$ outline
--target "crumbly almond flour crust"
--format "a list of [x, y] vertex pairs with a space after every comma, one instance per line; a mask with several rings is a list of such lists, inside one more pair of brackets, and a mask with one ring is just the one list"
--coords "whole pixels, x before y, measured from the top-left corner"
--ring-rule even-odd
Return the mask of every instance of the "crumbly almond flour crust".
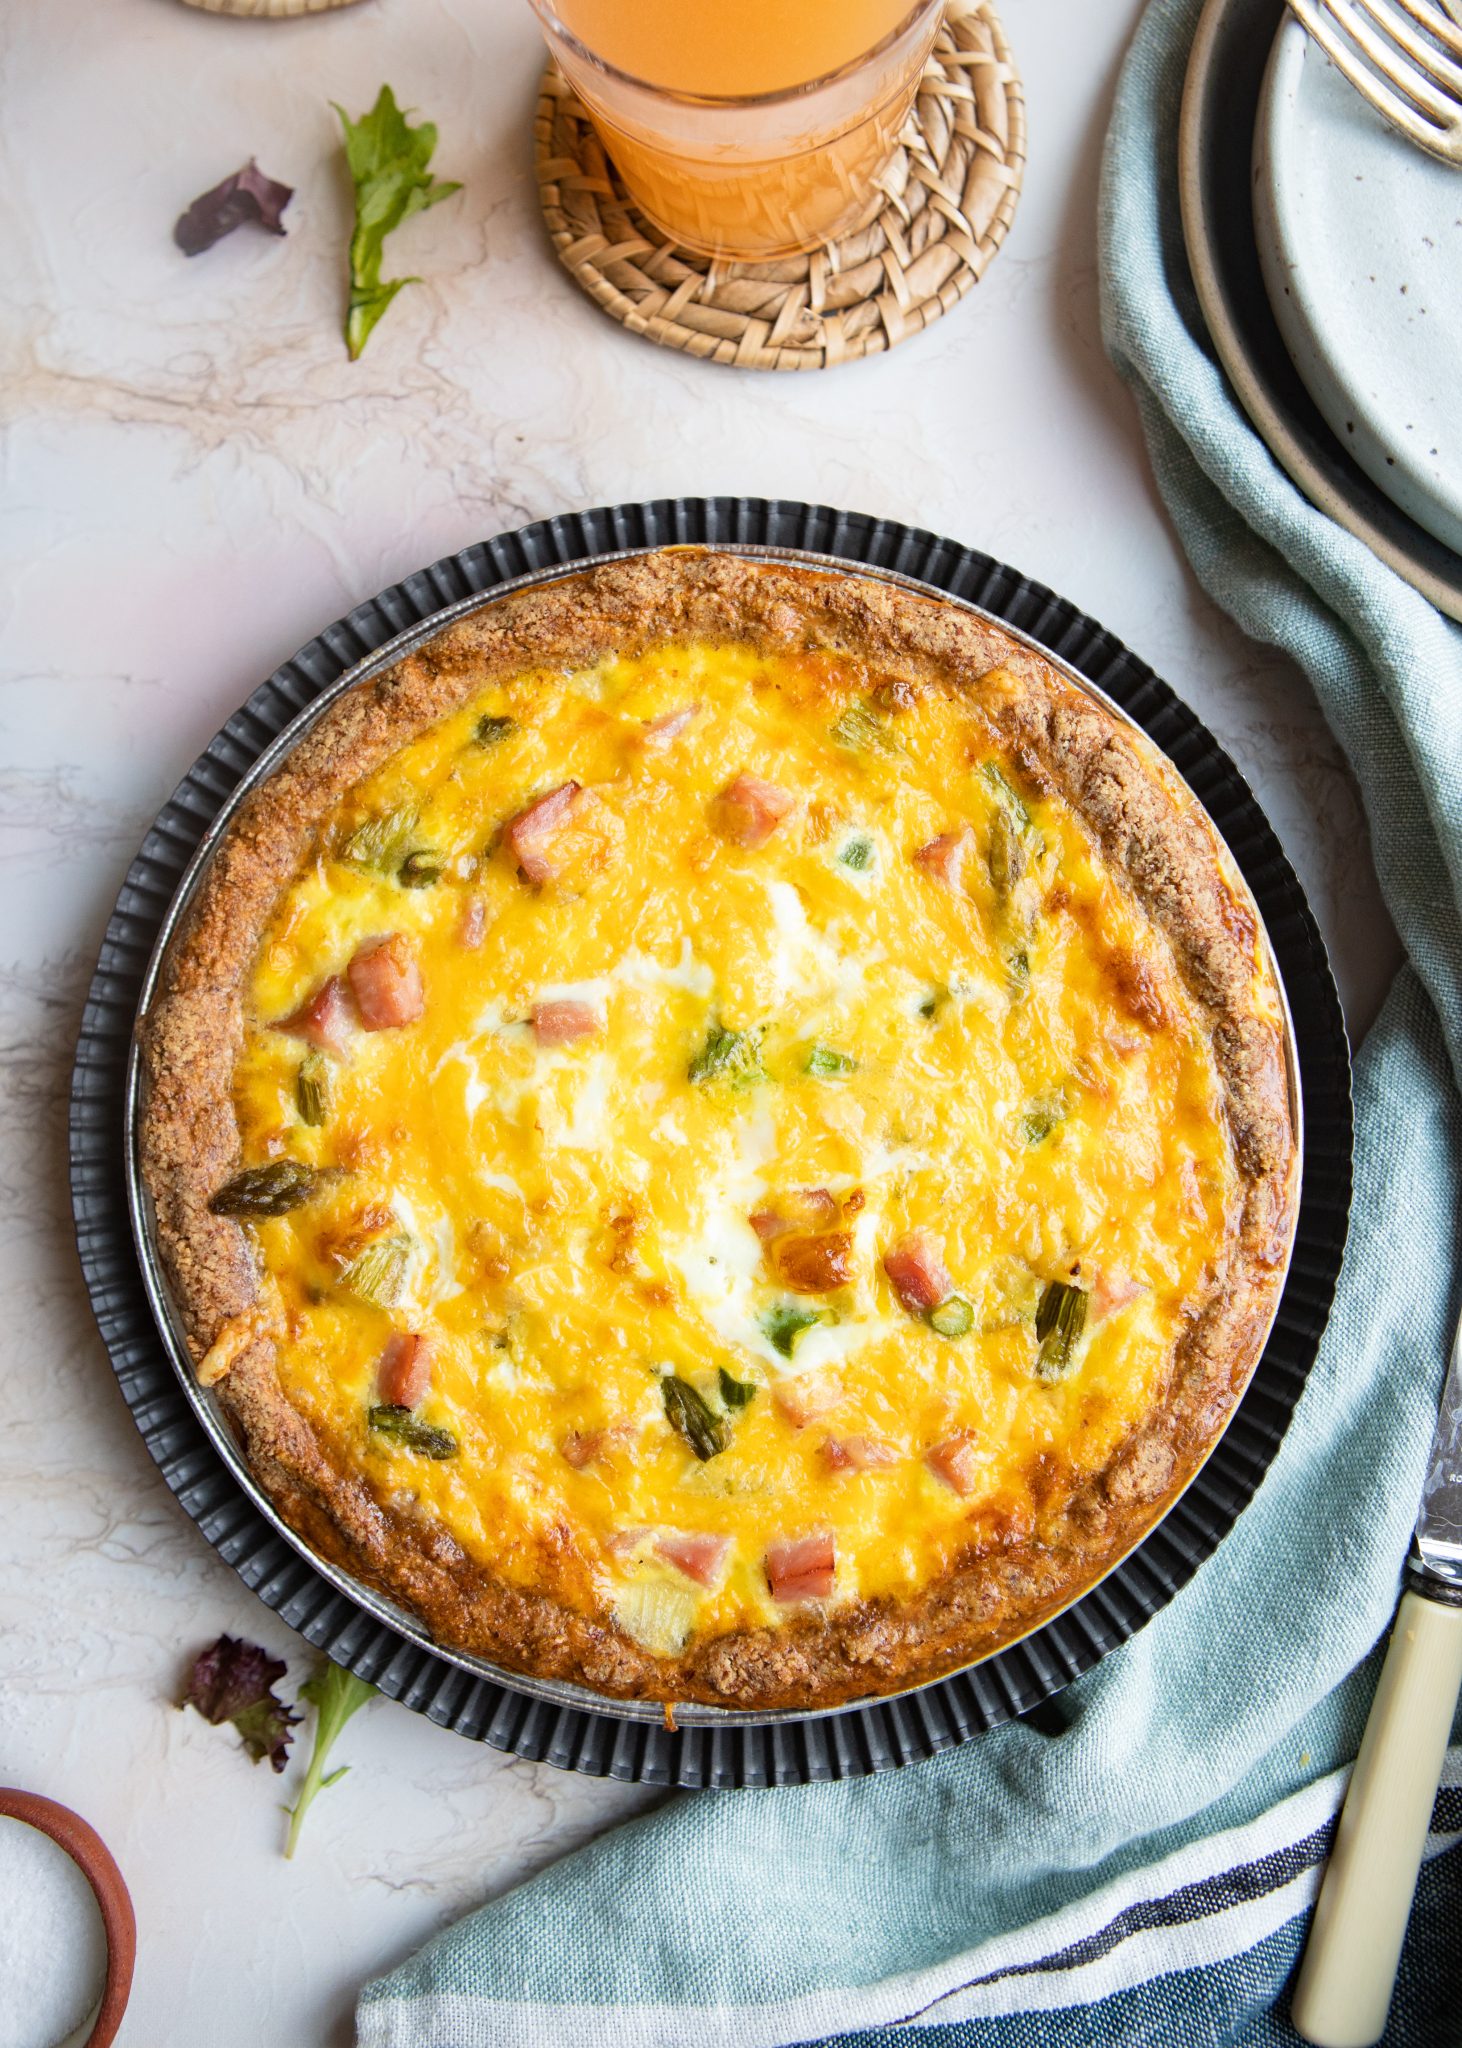
[[680, 639], [730, 639], [767, 648], [840, 647], [880, 668], [888, 713], [934, 689], [971, 694], [1029, 778], [1061, 795], [1086, 822], [1113, 874], [1163, 935], [1212, 1038], [1242, 1193], [1209, 1290], [1180, 1341], [1165, 1404], [1130, 1436], [1100, 1475], [1035, 1474], [1036, 1529], [1011, 1541], [992, 1531], [914, 1595], [791, 1613], [784, 1623], [692, 1641], [678, 1658], [651, 1655], [613, 1625], [507, 1583], [465, 1553], [440, 1525], [379, 1498], [343, 1446], [327, 1441], [284, 1397], [264, 1317], [216, 1388], [256, 1478], [306, 1544], [412, 1610], [439, 1641], [527, 1675], [572, 1680], [610, 1697], [703, 1702], [741, 1709], [817, 1708], [906, 1689], [969, 1663], [1037, 1626], [1108, 1571], [1157, 1521], [1215, 1445], [1256, 1365], [1283, 1283], [1298, 1199], [1298, 1160], [1284, 1038], [1254, 999], [1257, 915], [1227, 853], [1159, 753], [997, 626], [956, 607], [873, 581], [692, 550], [671, 550], [575, 575], [482, 606], [378, 677], [337, 699], [237, 814], [207, 872], [141, 1028], [146, 1086], [141, 1155], [159, 1242], [196, 1362], [260, 1302], [261, 1283], [245, 1230], [206, 1205], [239, 1161], [231, 1079], [244, 1034], [243, 993], [261, 932], [323, 823], [352, 787], [416, 735], [490, 685], [539, 664], [566, 668]]

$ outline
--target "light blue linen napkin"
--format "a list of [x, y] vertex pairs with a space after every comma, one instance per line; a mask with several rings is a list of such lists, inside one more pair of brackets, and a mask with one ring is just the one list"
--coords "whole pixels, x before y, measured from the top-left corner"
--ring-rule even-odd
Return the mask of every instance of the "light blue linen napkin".
[[[1213, 1557], [1150, 1626], [1060, 1697], [1060, 1734], [1019, 1723], [890, 1778], [793, 1790], [681, 1796], [480, 1910], [361, 1994], [360, 2048], [775, 2048], [812, 2041], [866, 2042], [897, 2021], [965, 2045], [1278, 2043], [1296, 2038], [1274, 2008], [1298, 1949], [1324, 1843], [1375, 1680], [1371, 1648], [1389, 1622], [1424, 1468], [1456, 1298], [1462, 1195], [1462, 772], [1462, 634], [1297, 493], [1250, 429], [1209, 352], [1183, 255], [1176, 196], [1176, 108], [1200, 0], [1153, 0], [1126, 61], [1107, 147], [1100, 209], [1106, 343], [1136, 396], [1163, 496], [1204, 586], [1251, 634], [1287, 648], [1309, 675], [1361, 782], [1386, 898], [1411, 958], [1357, 1061], [1357, 1172], [1352, 1239], [1330, 1329], [1285, 1441], [1254, 1501]], [[1462, 1912], [1462, 1836], [1462, 1748], [1452, 1750], [1388, 2041], [1433, 2048], [1461, 2039], [1456, 1927]]]

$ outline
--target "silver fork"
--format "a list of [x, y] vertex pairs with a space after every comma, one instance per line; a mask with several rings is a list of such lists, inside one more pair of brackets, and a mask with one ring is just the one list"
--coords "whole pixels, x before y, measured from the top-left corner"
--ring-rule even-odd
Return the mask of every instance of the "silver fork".
[[1445, 10], [1433, 0], [1288, 0], [1291, 9], [1335, 65], [1381, 114], [1421, 149], [1457, 167], [1462, 165], [1462, 29], [1449, 0]]

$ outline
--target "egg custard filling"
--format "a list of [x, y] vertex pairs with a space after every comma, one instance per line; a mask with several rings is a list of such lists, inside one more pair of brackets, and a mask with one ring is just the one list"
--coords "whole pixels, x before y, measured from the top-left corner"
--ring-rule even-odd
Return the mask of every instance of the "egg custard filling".
[[[1214, 1290], [1238, 1287], [1248, 1176], [1211, 1002], [1084, 812], [1002, 715], [1029, 687], [998, 664], [967, 688], [910, 688], [877, 656], [847, 645], [698, 634], [576, 662], [504, 663], [332, 800], [270, 904], [240, 972], [227, 1072], [234, 1155], [206, 1193], [208, 1217], [248, 1248], [249, 1300], [203, 1334], [201, 1376], [226, 1382], [240, 1351], [265, 1342], [277, 1410], [262, 1456], [300, 1430], [343, 1490], [356, 1567], [424, 1609], [438, 1633], [527, 1668], [664, 1697], [828, 1697], [924, 1675], [892, 1616], [914, 1615], [944, 1665], [1048, 1612], [1110, 1557], [1070, 1530], [1130, 1531], [1113, 1478], [1148, 1459]], [[1249, 965], [1244, 1028], [1280, 1042], [1282, 1002], [1236, 876], [1216, 849], [1209, 859]], [[1145, 1511], [1201, 1448], [1185, 1415], [1157, 1481], [1132, 1496]], [[384, 1554], [415, 1529], [429, 1564], [394, 1575]], [[1145, 785], [1192, 823], [1175, 779], [1144, 759]]]

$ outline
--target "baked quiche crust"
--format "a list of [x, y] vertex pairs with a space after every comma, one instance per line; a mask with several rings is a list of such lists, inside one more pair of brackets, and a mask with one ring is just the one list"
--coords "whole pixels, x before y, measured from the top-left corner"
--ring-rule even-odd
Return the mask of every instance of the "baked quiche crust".
[[[329, 707], [231, 821], [166, 960], [141, 1031], [145, 1084], [140, 1150], [157, 1236], [200, 1379], [214, 1386], [255, 1477], [307, 1545], [411, 1610], [442, 1644], [535, 1677], [574, 1681], [608, 1697], [693, 1702], [739, 1709], [814, 1709], [906, 1689], [965, 1665], [1038, 1626], [1108, 1571], [1162, 1514], [1213, 1448], [1254, 1370], [1283, 1285], [1297, 1208], [1299, 1178], [1282, 1000], [1251, 899], [1213, 829], [1159, 753], [1033, 652], [978, 615], [875, 580], [686, 549], [633, 558], [491, 601]], [[941, 696], [959, 701], [1028, 789], [1073, 816], [1122, 900], [1142, 919], [1183, 997], [1181, 1025], [1139, 958], [1113, 967], [1114, 999], [1140, 1030], [1196, 1032], [1216, 1080], [1227, 1161], [1224, 1211], [1152, 1398], [1094, 1467], [1039, 1453], [1026, 1460], [1022, 1515], [973, 1514], [926, 1580], [828, 1599], [808, 1598], [650, 1647], [583, 1571], [571, 1519], [542, 1515], [508, 1571], [374, 1462], [287, 1387], [280, 1356], [299, 1308], [284, 1299], [250, 1225], [209, 1206], [248, 1155], [236, 1091], [257, 957], [282, 903], [352, 794], [412, 742], [500, 685], [537, 670], [561, 675], [675, 646], [727, 645], [770, 658], [824, 659], [859, 678], [867, 711], [890, 729]], [[804, 1524], [829, 1518], [822, 1499], [809, 1505]]]

